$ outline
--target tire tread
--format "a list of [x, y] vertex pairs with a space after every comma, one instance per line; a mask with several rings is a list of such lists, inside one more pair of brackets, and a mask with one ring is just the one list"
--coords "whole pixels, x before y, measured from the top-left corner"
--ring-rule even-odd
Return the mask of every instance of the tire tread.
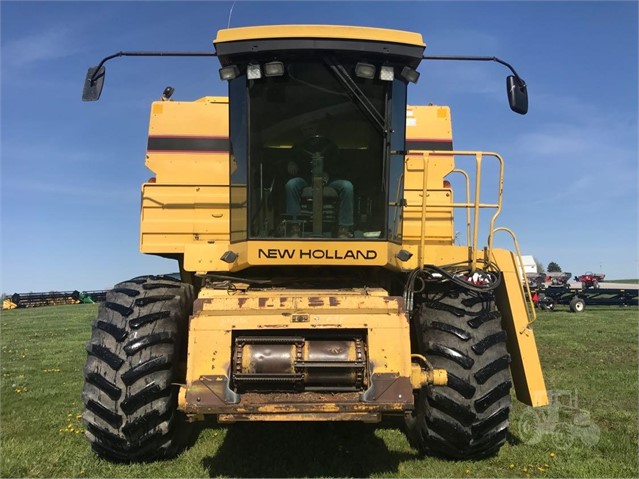
[[438, 285], [431, 291], [426, 291], [424, 301], [415, 309], [411, 330], [417, 335], [416, 340], [419, 352], [427, 357], [434, 367], [446, 369], [448, 373], [448, 384], [444, 386], [425, 386], [418, 393], [416, 399], [416, 410], [406, 419], [407, 433], [410, 443], [422, 453], [454, 459], [469, 460], [480, 459], [495, 454], [505, 442], [511, 405], [510, 391], [512, 386], [509, 369], [510, 357], [506, 349], [506, 334], [501, 323], [501, 316], [496, 309], [493, 293], [478, 293], [455, 286]]
[[127, 463], [154, 460], [167, 457], [177, 450], [178, 440], [177, 427], [181, 417], [177, 410], [177, 384], [184, 379], [177, 376], [180, 369], [180, 359], [186, 348], [186, 326], [193, 302], [193, 287], [168, 276], [141, 276], [120, 283], [107, 293], [107, 299], [99, 309], [98, 317], [94, 323], [92, 336], [87, 345], [87, 359], [84, 369], [85, 382], [82, 396], [84, 405], [83, 419], [86, 427], [85, 435], [95, 453], [110, 461]]

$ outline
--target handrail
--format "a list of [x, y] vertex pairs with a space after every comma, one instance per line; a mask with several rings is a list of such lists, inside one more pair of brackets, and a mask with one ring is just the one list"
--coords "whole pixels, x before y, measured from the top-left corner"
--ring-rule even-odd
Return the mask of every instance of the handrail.
[[[493, 232], [489, 237], [489, 248], [492, 248], [492, 238], [494, 234], [500, 231], [507, 232], [512, 237], [518, 261], [518, 268], [517, 273], [523, 275], [523, 283], [525, 287], [528, 299], [526, 302], [526, 309], [528, 320], [527, 327], [518, 333], [523, 334], [526, 328], [536, 321], [536, 311], [532, 302], [532, 297], [528, 281], [523, 270], [523, 260], [515, 233], [511, 229], [504, 227], [499, 227], [491, 231]], [[524, 293], [524, 286], [522, 286], [522, 281], [519, 282], [520, 293], [525, 296]]]
[[393, 221], [393, 225], [391, 233], [395, 240], [399, 235], [399, 214], [401, 206], [403, 195], [403, 190], [404, 174], [402, 173], [399, 178], [398, 187], [396, 193], [394, 214]]
[[[470, 196], [470, 178], [467, 172], [461, 169], [456, 168], [451, 171], [451, 173], [458, 173], [462, 174], [465, 178], [466, 188], [466, 203], [468, 203]], [[470, 215], [470, 209], [466, 207], [466, 224], [467, 228], [466, 237], [466, 242], [469, 243], [471, 234]]]
[[[468, 209], [467, 216], [468, 245], [471, 249], [470, 253], [471, 273], [477, 269], [478, 259], [478, 250], [479, 210], [483, 208], [492, 208], [496, 210], [490, 221], [489, 232], [489, 242], [487, 254], [489, 258], [492, 251], [492, 234], [495, 222], [502, 209], [504, 162], [502, 157], [498, 154], [493, 152], [465, 151], [422, 151], [423, 173], [421, 216], [422, 220], [420, 231], [420, 244], [418, 260], [421, 268], [424, 267], [424, 255], [426, 240], [426, 228], [425, 221], [427, 208], [464, 208]], [[474, 156], [476, 165], [475, 171], [474, 200], [470, 201], [470, 195], [469, 180], [467, 184], [467, 197], [465, 203], [450, 202], [446, 203], [438, 203], [428, 202], [428, 162], [431, 156]], [[497, 203], [481, 203], [481, 173], [484, 156], [497, 158], [499, 165], [499, 178], [497, 198]], [[470, 207], [474, 214], [473, 218], [472, 235], [470, 233]], [[454, 168], [453, 172], [461, 172], [469, 178], [465, 171]]]
[[[523, 261], [515, 233], [511, 229], [504, 227], [495, 227], [495, 223], [502, 209], [504, 177], [504, 160], [499, 154], [492, 152], [460, 151], [422, 151], [421, 156], [423, 165], [422, 202], [421, 206], [422, 218], [420, 234], [420, 246], [418, 259], [420, 268], [424, 268], [424, 257], [426, 234], [425, 218], [427, 208], [444, 208], [448, 209], [463, 208], [467, 209], [467, 244], [470, 249], [471, 272], [475, 271], [479, 262], [490, 265], [493, 249], [493, 240], [495, 233], [502, 231], [506, 232], [512, 237], [520, 269], [523, 268]], [[448, 173], [459, 173], [465, 176], [466, 182], [466, 202], [428, 202], [429, 191], [428, 186], [428, 162], [431, 156], [474, 156], [476, 166], [474, 182], [474, 199], [470, 200], [470, 177], [466, 171], [456, 167]], [[496, 203], [481, 203], [481, 173], [484, 157], [495, 157], [499, 164], [499, 177]], [[491, 208], [496, 209], [489, 222], [488, 244], [484, 252], [485, 257], [481, 260], [478, 259], [479, 254], [477, 246], [479, 223], [479, 213], [481, 208]], [[525, 299], [527, 317], [528, 321], [526, 326], [520, 333], [524, 332], [537, 318], [528, 281], [524, 275], [524, 282], [519, 281], [519, 289]], [[471, 228], [470, 212], [471, 208], [473, 212], [473, 223]]]

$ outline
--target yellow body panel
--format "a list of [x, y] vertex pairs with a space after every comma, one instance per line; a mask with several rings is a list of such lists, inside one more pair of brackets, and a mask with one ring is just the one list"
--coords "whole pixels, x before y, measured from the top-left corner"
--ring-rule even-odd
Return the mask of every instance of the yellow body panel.
[[215, 186], [204, 185], [200, 186], [190, 185], [167, 185], [155, 183], [145, 183], [142, 188], [141, 242], [145, 253], [184, 253], [185, 247], [194, 242], [229, 241], [229, 216], [228, 205], [229, 189], [227, 185]]
[[[407, 106], [406, 133], [407, 148], [409, 152], [405, 160], [404, 198], [407, 203], [403, 213], [403, 239], [405, 243], [410, 243], [420, 238], [422, 227], [422, 202], [424, 186], [428, 189], [427, 196], [427, 203], [453, 203], [453, 191], [444, 184], [444, 178], [452, 172], [455, 167], [454, 158], [449, 155], [431, 155], [428, 159], [428, 164], [425, 171], [424, 153], [418, 150], [425, 148], [436, 150], [452, 150], [452, 131], [449, 107], [429, 105], [431, 106]], [[450, 209], [434, 208], [426, 207], [425, 225], [426, 237], [426, 244], [437, 244], [452, 245], [454, 240], [453, 210], [452, 205]]]
[[[404, 209], [404, 215], [403, 234], [404, 242], [409, 243], [420, 238], [423, 222], [427, 233], [426, 244], [445, 244], [452, 245], [454, 237], [453, 220], [453, 214], [452, 207], [447, 210], [426, 207], [426, 216], [424, 220], [422, 218], [422, 200], [423, 194], [421, 190], [410, 190], [406, 189], [404, 197], [407, 201], [407, 205]], [[439, 203], [447, 202], [452, 203], [452, 190], [448, 189], [440, 189], [438, 190], [430, 190], [427, 194], [427, 200]]]
[[[208, 244], [213, 241], [228, 243], [230, 236], [229, 198], [230, 194], [229, 182], [230, 168], [228, 145], [228, 99], [224, 97], [205, 97], [193, 102], [160, 101], [152, 103], [149, 128], [149, 143], [145, 164], [155, 175], [153, 183], [145, 183], [142, 187], [140, 246], [141, 252], [153, 254], [165, 254], [186, 253], [190, 245]], [[191, 251], [189, 264], [198, 263], [201, 258], [193, 258]]]
[[[211, 184], [228, 184], [229, 170], [228, 139], [228, 99], [220, 97], [206, 97], [193, 102], [160, 101], [152, 103], [149, 127], [149, 146], [147, 150], [146, 165], [155, 174], [157, 183], [202, 185]], [[201, 145], [201, 141], [208, 141], [213, 145], [204, 149]], [[156, 148], [153, 141], [162, 140]]]
[[[243, 232], [246, 223], [237, 221], [243, 214], [229, 215], [228, 202], [246, 207], [245, 189], [235, 187], [229, 190], [229, 178], [233, 157], [227, 152], [185, 151], [193, 139], [205, 138], [228, 139], [228, 99], [219, 97], [206, 97], [194, 102], [153, 102], [149, 131], [150, 138], [175, 139], [182, 142], [172, 151], [147, 151], [147, 165], [156, 175], [155, 183], [143, 184], [140, 247], [142, 252], [153, 254], [184, 253], [184, 270], [196, 272], [219, 271], [238, 271], [253, 265], [270, 264], [301, 265], [371, 265], [405, 269], [414, 268], [413, 263], [397, 264], [394, 254], [399, 250], [393, 243], [371, 242], [332, 243], [305, 241], [302, 245], [285, 241], [271, 242], [234, 242], [230, 231]], [[424, 177], [428, 187], [427, 202], [453, 203], [452, 189], [444, 187], [444, 179], [455, 167], [452, 156], [430, 156], [425, 177], [423, 153], [413, 149], [406, 158], [405, 174], [405, 207], [403, 226], [404, 249], [411, 249], [412, 244], [420, 239]], [[433, 148], [452, 144], [452, 133], [449, 107], [439, 106], [410, 106], [407, 115], [407, 145], [419, 145], [422, 141], [433, 142]], [[452, 208], [427, 208], [426, 245], [452, 245], [454, 237]], [[231, 265], [220, 260], [220, 255], [229, 250], [239, 254], [237, 261]]]
[[416, 191], [421, 194], [424, 182], [424, 177], [426, 177], [426, 185], [429, 190], [441, 190], [443, 187], [443, 180], [455, 167], [454, 159], [448, 155], [431, 155], [428, 159], [427, 171], [424, 173], [424, 155], [419, 152], [410, 152], [406, 158], [405, 162], [406, 166], [405, 171], [405, 191], [409, 194]]
[[205, 136], [215, 134], [228, 136], [228, 98], [208, 96], [192, 101], [157, 101], [152, 103], [151, 108], [149, 128], [149, 135], [167, 135], [178, 136], [182, 135], [193, 136]]
[[[309, 324], [291, 323], [290, 314], [315, 311], [309, 304], [309, 296], [335, 295], [337, 292], [305, 291], [281, 291], [237, 294], [229, 297], [227, 291], [203, 290], [200, 299], [213, 301], [204, 303], [200, 312], [192, 318], [189, 336], [189, 380], [192, 381], [202, 375], [224, 375], [229, 366], [232, 332], [242, 330], [332, 329], [349, 328], [369, 329], [369, 344], [371, 357], [384, 358], [383, 362], [376, 362], [376, 372], [396, 372], [410, 377], [410, 349], [407, 320], [400, 315], [394, 316], [383, 295], [371, 289], [367, 295], [353, 293], [336, 309], [325, 311], [319, 309], [315, 319]], [[525, 302], [520, 290], [514, 254], [506, 250], [494, 249], [492, 260], [503, 273], [503, 282], [497, 292], [497, 301], [508, 336], [507, 343], [512, 360], [511, 369], [517, 398], [523, 403], [534, 406], [547, 405], [546, 390], [533, 332], [529, 326]], [[445, 264], [469, 261], [469, 253], [466, 247], [433, 245], [428, 248], [424, 259], [426, 264]], [[389, 253], [385, 258], [398, 269], [407, 267]], [[417, 267], [414, 255], [407, 265]], [[387, 252], [399, 251], [399, 245], [394, 245]], [[288, 251], [295, 251], [295, 243], [291, 243]]]
[[[312, 419], [334, 419], [332, 413], [345, 413], [343, 419], [377, 420], [376, 414], [383, 410], [401, 411], [412, 407], [410, 337], [408, 320], [402, 299], [390, 297], [381, 289], [331, 290], [302, 290], [234, 291], [232, 295], [225, 289], [203, 289], [194, 306], [194, 315], [190, 318], [186, 385], [180, 396], [180, 408], [188, 413], [201, 414], [242, 414], [242, 420], [247, 420], [247, 414], [257, 414], [253, 419], [274, 420], [297, 418], [301, 420]], [[250, 402], [251, 395], [240, 396], [242, 401], [226, 404], [207, 403], [203, 393], [217, 392], [216, 398], [223, 396], [218, 383], [229, 381], [234, 338], [248, 334], [266, 334], [274, 329], [279, 336], [316, 335], [323, 331], [356, 330], [365, 335], [368, 376], [366, 383], [370, 389], [373, 376], [391, 377], [409, 386], [408, 392], [377, 404], [373, 401], [356, 401], [357, 394], [351, 395], [341, 406], [337, 396], [320, 404], [312, 404], [286, 397], [294, 404], [271, 401], [263, 404]], [[208, 391], [205, 385], [208, 378], [215, 378]], [[222, 420], [233, 421], [235, 416], [221, 416]]]
[[[357, 329], [367, 330], [369, 355], [374, 364], [373, 371], [378, 373], [395, 372], [402, 376], [410, 377], [411, 371], [410, 349], [407, 317], [399, 298], [390, 298], [381, 294], [381, 290], [351, 291], [292, 290], [248, 292], [241, 292], [231, 295], [225, 290], [204, 289], [196, 302], [197, 313], [191, 318], [189, 326], [189, 363], [187, 383], [205, 375], [228, 374], [228, 353], [231, 349], [231, 337], [233, 332], [250, 330], [255, 331], [274, 329], [281, 330], [284, 335], [286, 330]], [[309, 315], [309, 322], [293, 322], [292, 313]]]
[[496, 302], [502, 316], [502, 322], [506, 330], [508, 342], [508, 349], [511, 356], [511, 372], [517, 397], [523, 403], [534, 407], [548, 405], [548, 398], [534, 335], [529, 323], [529, 319], [521, 288], [522, 288], [515, 255], [509, 251], [494, 249], [492, 259], [499, 267], [502, 272], [502, 283], [496, 292]]
[[[407, 105], [406, 132], [406, 137], [407, 141], [422, 139], [436, 140], [442, 143], [448, 142], [452, 142], [452, 127], [450, 113], [450, 108], [446, 106], [430, 105]], [[433, 148], [437, 150], [442, 148]]]

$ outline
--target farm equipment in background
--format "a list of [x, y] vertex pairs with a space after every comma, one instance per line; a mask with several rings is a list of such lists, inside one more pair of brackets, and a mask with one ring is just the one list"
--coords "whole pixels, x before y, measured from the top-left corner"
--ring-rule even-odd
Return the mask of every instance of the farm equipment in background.
[[84, 304], [105, 302], [106, 298], [107, 290], [94, 290], [92, 291], [82, 291], [79, 296], [80, 302]]
[[541, 289], [545, 287], [546, 278], [547, 278], [545, 273], [526, 273], [525, 278], [528, 284], [531, 289]]
[[4, 298], [2, 302], [2, 310], [8, 310], [17, 308], [17, 305], [8, 298]]
[[637, 306], [639, 303], [639, 289], [630, 287], [628, 288], [572, 288], [567, 285], [563, 286], [550, 287], [533, 292], [537, 295], [537, 303], [540, 308], [550, 311], [554, 311], [557, 304], [570, 306], [569, 307], [572, 312], [582, 312], [588, 306]]
[[571, 312], [582, 312], [587, 305], [598, 306], [637, 306], [639, 289], [630, 284], [625, 287], [602, 288], [600, 283], [605, 278], [605, 274], [588, 272], [580, 276], [574, 276], [575, 281], [581, 282], [580, 287], [570, 285], [569, 281], [572, 275], [568, 272], [559, 272], [555, 273], [529, 273], [525, 275], [529, 285], [531, 294], [530, 298], [537, 308], [554, 312], [556, 305], [568, 305]]
[[[504, 160], [496, 153], [453, 150], [450, 110], [445, 106], [407, 106], [407, 87], [418, 80], [421, 60], [495, 60], [511, 69], [506, 88], [512, 110], [523, 115], [527, 110], [526, 84], [507, 63], [493, 57], [427, 57], [421, 34], [377, 28], [311, 25], [283, 25], [219, 30], [214, 53], [164, 52], [119, 52], [104, 59], [86, 75], [83, 100], [98, 100], [102, 89], [106, 61], [121, 56], [218, 56], [221, 80], [228, 82], [228, 96], [173, 102], [171, 86], [151, 108], [146, 164], [156, 176], [142, 186], [140, 249], [144, 253], [177, 259], [182, 277], [142, 276], [120, 283], [109, 291], [94, 323], [84, 371], [83, 416], [88, 441], [99, 456], [113, 461], [140, 462], [168, 457], [177, 449], [180, 418], [196, 421], [212, 418], [223, 424], [241, 421], [380, 421], [385, 416], [403, 416], [410, 443], [421, 452], [464, 460], [493, 456], [507, 440], [512, 385], [519, 400], [531, 406], [547, 405], [547, 395], [531, 324], [536, 312], [525, 300], [517, 265], [522, 263], [513, 231], [494, 225], [502, 207]], [[482, 195], [482, 164], [495, 162], [494, 190]], [[466, 245], [455, 244], [454, 212], [465, 212]], [[497, 232], [511, 234], [517, 253], [492, 246]], [[486, 246], [480, 246], [478, 236], [480, 211], [490, 217]], [[324, 174], [331, 159], [341, 171], [329, 171], [331, 178], [346, 178], [336, 184]], [[308, 180], [296, 177], [291, 161], [308, 170]], [[459, 191], [454, 199], [451, 184], [459, 179]]]
[[[85, 304], [105, 301], [106, 297], [106, 290], [83, 292], [75, 291], [59, 291], [41, 292], [15, 293], [9, 298], [9, 302], [19, 308], [47, 306], [69, 304]], [[3, 301], [3, 309], [12, 309], [11, 305], [7, 302], [6, 307]]]
[[583, 288], [599, 288], [601, 283], [605, 278], [605, 274], [601, 273], [586, 272], [586, 273], [580, 276], [574, 276], [575, 281], [581, 282]]
[[526, 279], [531, 288], [538, 289], [543, 289], [552, 286], [562, 286], [567, 285], [572, 275], [568, 272], [552, 272], [550, 273], [526, 273]]
[[41, 292], [15, 293], [11, 296], [11, 300], [18, 308], [35, 307], [56, 305], [69, 304], [79, 304], [80, 292], [76, 290], [72, 291], [59, 291]]
[[546, 273], [547, 279], [546, 281], [550, 283], [549, 286], [561, 286], [566, 285], [572, 276], [570, 272], [550, 272]]

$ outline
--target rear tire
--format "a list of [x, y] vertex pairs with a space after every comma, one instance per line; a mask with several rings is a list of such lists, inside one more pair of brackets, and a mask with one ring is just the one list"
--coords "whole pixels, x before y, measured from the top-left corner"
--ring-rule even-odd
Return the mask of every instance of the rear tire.
[[142, 276], [118, 284], [107, 293], [106, 301], [100, 304], [98, 315], [92, 327], [92, 336], [87, 346], [88, 357], [84, 368], [83, 413], [87, 439], [96, 453], [107, 460], [119, 462], [141, 462], [169, 457], [178, 450], [178, 426], [181, 422], [177, 409], [177, 383], [183, 382], [187, 321], [193, 305], [193, 287], [168, 276]]
[[493, 293], [477, 293], [454, 286], [438, 285], [436, 291], [431, 291], [414, 314], [414, 329], [420, 353], [426, 356], [435, 368], [447, 369], [448, 375], [448, 386], [424, 386], [416, 396], [416, 410], [406, 418], [407, 435], [411, 444], [422, 453], [456, 459], [478, 459], [496, 454], [506, 440], [511, 406], [510, 390], [512, 385], [509, 371], [510, 357], [506, 349], [506, 334], [501, 323], [501, 315], [496, 311]]

